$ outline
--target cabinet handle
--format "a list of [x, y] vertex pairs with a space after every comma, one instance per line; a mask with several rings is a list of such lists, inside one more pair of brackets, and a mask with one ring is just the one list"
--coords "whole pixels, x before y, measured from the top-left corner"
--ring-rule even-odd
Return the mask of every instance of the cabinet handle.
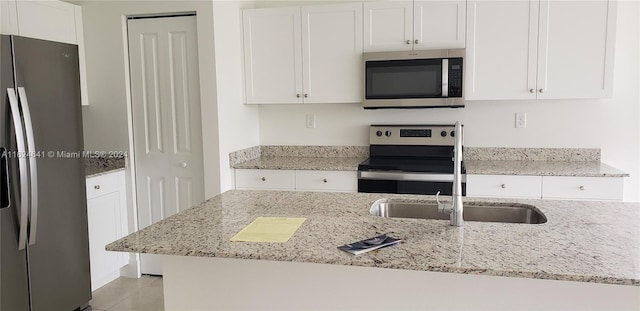
[[324, 180], [323, 178], [323, 182], [326, 183], [329, 181], [325, 178]]
[[416, 44], [420, 44], [420, 40], [415, 40], [414, 43]]
[[540, 90], [539, 88], [539, 93], [544, 93], [545, 91], [542, 87]]
[[501, 188], [506, 189], [507, 187], [507, 185], [505, 184], [501, 184]]
[[306, 92], [304, 95], [305, 98], [308, 98], [308, 94]]
[[584, 191], [585, 190], [585, 186], [581, 186], [580, 185], [579, 190]]
[[264, 177], [261, 178], [262, 181], [266, 181], [266, 178]]
[[411, 40], [406, 40], [406, 44], [408, 45], [411, 44]]
[[94, 188], [95, 190], [99, 190], [101, 188], [100, 185], [95, 185]]
[[528, 91], [531, 93], [535, 93], [535, 88], [534, 90], [533, 88]]

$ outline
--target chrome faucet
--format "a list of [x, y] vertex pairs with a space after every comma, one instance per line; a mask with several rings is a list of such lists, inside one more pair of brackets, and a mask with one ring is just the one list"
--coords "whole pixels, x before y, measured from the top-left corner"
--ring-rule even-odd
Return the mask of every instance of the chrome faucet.
[[438, 204], [438, 210], [443, 213], [450, 213], [450, 225], [459, 227], [464, 225], [463, 214], [462, 189], [462, 176], [461, 172], [462, 168], [462, 126], [459, 122], [455, 122], [455, 132], [454, 155], [453, 154], [454, 165], [452, 195], [452, 203], [450, 204], [441, 203], [439, 200], [439, 190], [436, 194], [436, 200]]

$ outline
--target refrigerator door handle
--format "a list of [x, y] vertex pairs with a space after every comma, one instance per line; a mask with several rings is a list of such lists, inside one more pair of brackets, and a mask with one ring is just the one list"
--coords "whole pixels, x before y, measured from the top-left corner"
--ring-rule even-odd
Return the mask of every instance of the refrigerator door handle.
[[18, 99], [17, 100], [15, 89], [9, 87], [7, 90], [16, 137], [17, 149], [16, 157], [18, 158], [20, 181], [20, 202], [19, 225], [19, 230], [18, 249], [21, 250], [26, 247], [27, 231], [29, 204], [29, 193], [28, 172], [26, 156], [28, 155], [25, 144], [24, 128], [20, 114]]
[[22, 108], [25, 126], [25, 131], [29, 155], [30, 189], [31, 199], [30, 204], [29, 245], [34, 245], [36, 237], [38, 212], [38, 180], [37, 163], [36, 159], [41, 153], [35, 149], [35, 139], [29, 106], [27, 98], [25, 87], [18, 87], [18, 92], [20, 103], [22, 104]]

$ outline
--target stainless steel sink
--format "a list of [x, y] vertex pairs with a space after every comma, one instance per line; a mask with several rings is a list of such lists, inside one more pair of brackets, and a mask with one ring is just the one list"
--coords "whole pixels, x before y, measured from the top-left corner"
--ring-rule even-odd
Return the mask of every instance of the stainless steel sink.
[[[548, 222], [546, 216], [532, 205], [509, 203], [471, 202], [464, 204], [463, 217], [465, 221], [494, 222], [536, 224], [540, 224]], [[449, 214], [439, 213], [437, 203], [412, 202], [408, 201], [382, 199], [374, 202], [370, 210], [371, 215], [386, 217], [411, 218], [445, 220], [449, 220]]]

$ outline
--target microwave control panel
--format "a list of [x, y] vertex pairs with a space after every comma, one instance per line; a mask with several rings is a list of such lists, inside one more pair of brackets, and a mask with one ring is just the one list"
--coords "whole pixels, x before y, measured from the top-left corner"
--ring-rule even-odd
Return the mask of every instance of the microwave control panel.
[[463, 66], [463, 58], [450, 58], [449, 61], [449, 69], [448, 67], [449, 72], [448, 79], [449, 77], [448, 85], [449, 83], [448, 97], [462, 97], [462, 90], [463, 70], [462, 66]]

